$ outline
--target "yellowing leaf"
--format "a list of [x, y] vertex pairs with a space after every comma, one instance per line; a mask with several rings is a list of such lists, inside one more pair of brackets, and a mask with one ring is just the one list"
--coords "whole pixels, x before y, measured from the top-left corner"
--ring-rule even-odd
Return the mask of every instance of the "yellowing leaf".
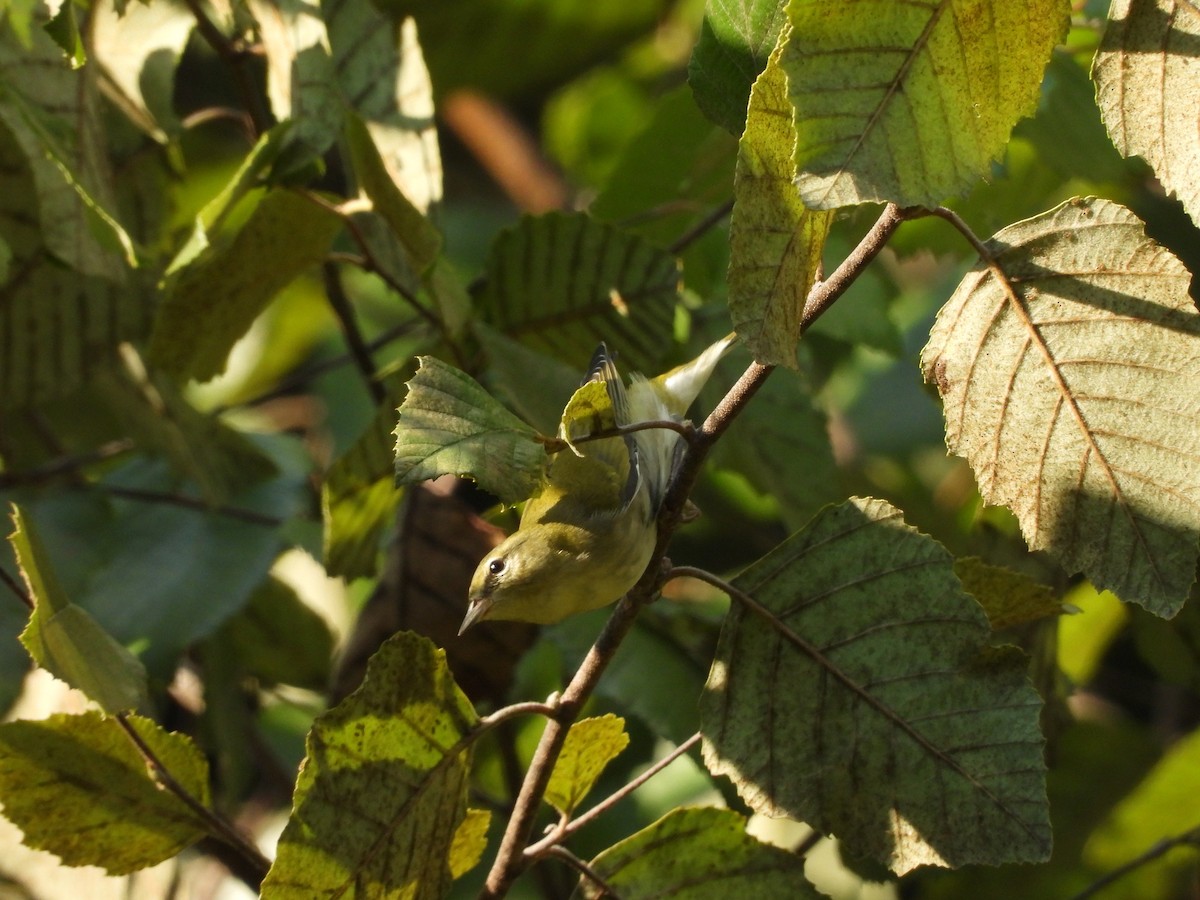
[[1049, 854], [1050, 836], [1038, 718], [1042, 704], [1025, 675], [1026, 661], [1017, 651], [988, 648], [989, 628], [981, 608], [962, 591], [949, 555], [939, 544], [904, 524], [898, 511], [881, 501], [856, 499], [823, 511], [805, 528], [746, 570], [734, 583], [774, 617], [734, 599], [701, 703], [704, 760], [711, 771], [731, 777], [742, 798], [760, 813], [795, 817], [836, 836], [853, 854], [878, 859], [900, 875], [917, 866], [1039, 861]]
[[[4, 815], [23, 830], [27, 846], [52, 852], [70, 866], [97, 865], [114, 874], [124, 874], [162, 862], [204, 836], [204, 826], [182, 800], [157, 786], [134, 744], [115, 721], [91, 712], [76, 716], [59, 714], [42, 721], [15, 721], [0, 725], [0, 788]], [[207, 764], [201, 751], [184, 735], [166, 732], [149, 719], [133, 716], [128, 721], [175, 780], [203, 805], [209, 797]]]
[[785, 29], [764, 70], [752, 88], [745, 132], [740, 142], [735, 181], [735, 203], [730, 226], [729, 306], [735, 330], [759, 363], [796, 367], [796, 349], [806, 297], [816, 277], [833, 213], [807, 210], [795, 186], [793, 109], [788, 99], [788, 79], [779, 62], [790, 29]]
[[319, 896], [399, 896], [419, 900], [444, 897], [452, 879], [471, 865], [479, 845], [479, 815], [467, 813], [466, 797], [470, 766], [469, 748], [463, 739], [476, 724], [477, 715], [446, 669], [445, 654], [428, 640], [406, 631], [387, 640], [370, 662], [363, 685], [339, 705], [318, 718], [307, 738], [307, 755], [295, 788], [292, 815], [281, 837], [277, 857], [262, 887], [263, 898], [309, 898]]
[[610, 714], [599, 717], [583, 719], [571, 726], [545, 793], [546, 801], [563, 813], [569, 813], [577, 807], [591, 790], [604, 768], [613, 759], [628, 746], [629, 738], [624, 729], [624, 719]]
[[936, 384], [944, 402], [949, 449], [969, 460], [985, 502], [1008, 506], [1016, 515], [1030, 547], [1049, 551], [1070, 571], [1083, 571], [1094, 584], [1161, 615], [1171, 615], [1183, 604], [1194, 577], [1200, 528], [1200, 342], [1200, 317], [1187, 293], [1191, 275], [1174, 256], [1145, 236], [1139, 219], [1111, 201], [1076, 200], [999, 232], [988, 245], [1011, 288], [982, 264], [968, 274], [939, 315], [921, 359], [926, 380]]
[[810, 208], [829, 209], [871, 201], [893, 201], [903, 205], [933, 205], [972, 186], [999, 156], [1017, 119], [1034, 111], [1043, 74], [1053, 48], [1066, 33], [1070, 5], [1064, 0], [916, 0], [900, 3], [889, 0], [791, 0], [789, 12], [793, 35], [782, 58], [797, 116], [796, 160], [800, 193]]
[[1197, 137], [1196, 109], [1200, 107], [1200, 81], [1195, 72], [1195, 44], [1200, 38], [1200, 12], [1194, 2], [1183, 0], [1113, 0], [1108, 25], [1093, 65], [1096, 95], [1106, 127], [1117, 149], [1125, 156], [1141, 155], [1148, 161], [1165, 188], [1177, 196], [1194, 223], [1200, 226], [1200, 141]]
[[477, 809], [468, 809], [453, 837], [449, 853], [450, 876], [456, 880], [477, 864], [487, 844], [487, 832], [491, 819], [491, 811]]
[[539, 483], [546, 456], [533, 429], [504, 408], [467, 374], [432, 357], [419, 357], [421, 367], [408, 385], [409, 392], [399, 411], [399, 422], [396, 428], [396, 483], [408, 484], [450, 473], [471, 478], [504, 502], [516, 502], [530, 497]]
[[[818, 900], [821, 896], [804, 877], [804, 858], [746, 835], [744, 818], [731, 810], [711, 808], [677, 809], [656, 822], [603, 852], [589, 864], [625, 900], [650, 900], [657, 897], [679, 900], [744, 897], [756, 900]], [[599, 899], [608, 895], [586, 877], [580, 883], [583, 897]]]
[[992, 629], [996, 631], [1060, 615], [1063, 611], [1062, 604], [1052, 589], [1021, 573], [998, 566], [989, 565], [977, 558], [961, 558], [954, 563], [954, 570], [962, 582], [964, 589], [978, 601], [987, 615]]

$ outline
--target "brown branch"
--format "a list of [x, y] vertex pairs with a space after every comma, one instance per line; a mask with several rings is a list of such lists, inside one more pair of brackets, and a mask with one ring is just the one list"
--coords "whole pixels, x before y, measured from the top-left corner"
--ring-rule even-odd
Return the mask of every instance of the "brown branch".
[[0, 567], [0, 579], [9, 589], [31, 612], [36, 608], [33, 600], [17, 580], [4, 568]]
[[175, 778], [128, 720], [126, 714], [118, 713], [113, 719], [129, 738], [142, 757], [156, 783], [179, 799], [207, 829], [210, 835], [235, 850], [251, 868], [258, 882], [249, 885], [258, 890], [270, 867], [270, 861], [245, 837], [226, 820], [204, 805], [182, 785]]
[[380, 405], [386, 400], [386, 391], [377, 374], [370, 350], [358, 325], [356, 316], [343, 287], [337, 267], [333, 262], [327, 262], [322, 265], [322, 274], [329, 304], [340, 324], [345, 337], [350, 356], [357, 366], [366, 386], [376, 405]]
[[[619, 603], [561, 697], [557, 715], [548, 722], [531, 761], [499, 849], [480, 896], [484, 898], [502, 898], [529, 862], [524, 854], [544, 792], [569, 729], [642, 608], [654, 597], [667, 576], [664, 570], [667, 545], [681, 521], [685, 505], [709, 450], [766, 380], [773, 368], [753, 362], [695, 433], [682, 462], [666, 493], [658, 518], [658, 539], [651, 560], [638, 582]], [[929, 214], [924, 210], [903, 210], [889, 203], [873, 227], [829, 279], [812, 287], [801, 323], [806, 328], [841, 295], [884, 246], [895, 229], [908, 218]]]

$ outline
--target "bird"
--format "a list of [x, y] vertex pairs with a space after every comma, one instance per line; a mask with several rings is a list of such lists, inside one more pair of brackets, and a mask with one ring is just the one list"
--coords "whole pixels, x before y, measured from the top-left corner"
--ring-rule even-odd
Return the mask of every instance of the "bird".
[[551, 457], [540, 489], [526, 503], [517, 530], [480, 561], [470, 584], [467, 612], [459, 634], [481, 620], [495, 619], [547, 624], [615, 602], [637, 582], [652, 557], [657, 538], [657, 516], [683, 443], [680, 433], [670, 428], [652, 428], [588, 440], [593, 435], [636, 423], [667, 420], [679, 422], [736, 338], [733, 333], [711, 345], [693, 360], [652, 379], [634, 373], [627, 389], [604, 342], [598, 346], [581, 386], [565, 408], [558, 436], [568, 445]]

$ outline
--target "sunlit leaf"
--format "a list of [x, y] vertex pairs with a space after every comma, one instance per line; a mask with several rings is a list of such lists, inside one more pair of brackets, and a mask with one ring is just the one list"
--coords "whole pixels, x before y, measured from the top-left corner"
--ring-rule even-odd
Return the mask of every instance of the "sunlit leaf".
[[745, 132], [740, 141], [735, 186], [735, 203], [730, 226], [729, 306], [735, 331], [761, 364], [796, 367], [796, 349], [806, 297], [820, 270], [825, 240], [833, 213], [807, 210], [795, 186], [793, 109], [788, 99], [788, 80], [779, 63], [789, 29], [785, 29], [781, 40], [752, 89]]
[[1060, 615], [1063, 611], [1062, 602], [1051, 588], [1038, 582], [1026, 575], [1003, 567], [990, 565], [977, 558], [964, 558], [955, 561], [954, 570], [965, 588], [982, 606], [993, 630], [1000, 630]]
[[449, 851], [449, 864], [451, 877], [456, 879], [477, 865], [487, 845], [487, 832], [493, 815], [487, 810], [469, 808], [454, 834]]
[[147, 704], [146, 671], [140, 661], [103, 629], [87, 611], [74, 604], [59, 583], [35, 526], [14, 506], [13, 513], [14, 532], [8, 537], [35, 608], [21, 640], [37, 664], [94, 700], [108, 713], [134, 709]]
[[264, 195], [246, 222], [232, 234], [223, 234], [182, 269], [177, 269], [161, 302], [147, 353], [148, 360], [179, 379], [209, 380], [224, 370], [230, 349], [279, 291], [323, 257], [341, 224], [341, 218], [293, 192], [277, 189]]
[[[459, 834], [460, 825], [467, 816], [466, 797], [470, 765], [469, 747], [463, 740], [477, 721], [474, 711], [447, 671], [444, 654], [426, 639], [404, 631], [386, 642], [370, 663], [363, 687], [317, 720], [307, 738], [307, 756], [295, 789], [292, 815], [280, 839], [278, 855], [263, 885], [263, 898], [306, 898], [351, 892], [377, 896], [402, 896], [417, 900], [443, 897], [454, 875], [470, 865], [479, 841]], [[451, 855], [457, 842], [459, 858]]]
[[[602, 853], [591, 862], [591, 868], [625, 900], [650, 900], [654, 898], [675, 898], [679, 900], [713, 900], [730, 897], [752, 897], [763, 900], [816, 900], [821, 896], [804, 877], [804, 858], [746, 835], [744, 818], [730, 810], [711, 808], [678, 809]], [[592, 898], [610, 896], [585, 877], [579, 882], [584, 897]]]
[[[1173, 745], [1137, 787], [1125, 796], [1089, 837], [1083, 851], [1084, 859], [1105, 872], [1127, 863], [1152, 850], [1158, 842], [1179, 836], [1200, 827], [1200, 817], [1190, 799], [1200, 793], [1200, 731], [1194, 731]], [[1125, 896], [1170, 896], [1176, 894], [1197, 864], [1198, 857], [1194, 842], [1185, 842], [1173, 853], [1147, 861], [1132, 873], [1133, 883]]]
[[[160, 788], [131, 739], [115, 721], [91, 712], [80, 715], [55, 715], [40, 721], [14, 721], [0, 725], [0, 788], [4, 815], [23, 830], [26, 845], [52, 852], [70, 866], [97, 865], [114, 874], [126, 874], [168, 859], [205, 835], [203, 824], [189, 807], [174, 794]], [[209, 793], [207, 764], [201, 751], [184, 735], [166, 732], [150, 719], [132, 716], [127, 720], [178, 784], [201, 804], [208, 804]]]
[[1038, 718], [1042, 704], [1025, 675], [1026, 661], [1017, 651], [988, 649], [989, 628], [982, 610], [962, 589], [952, 570], [953, 559], [940, 545], [904, 524], [898, 511], [881, 501], [856, 499], [821, 513], [804, 529], [746, 570], [733, 584], [768, 610], [772, 620], [735, 598], [725, 625], [701, 707], [705, 762], [714, 773], [728, 775], [751, 808], [772, 815], [789, 815], [837, 837], [850, 852], [882, 861], [899, 874], [918, 866], [1039, 861], [1048, 856], [1050, 836]]
[[820, 0], [792, 0], [788, 8], [793, 34], [782, 59], [797, 117], [796, 161], [801, 195], [811, 208], [831, 209], [871, 201], [934, 205], [948, 196], [962, 194], [990, 170], [1019, 118], [1035, 111], [1043, 71], [1053, 48], [1066, 34], [1069, 10], [1067, 0], [925, 0], [898, 4], [889, 0], [854, 0], [833, 4]]
[[1064, 605], [1079, 611], [1061, 618], [1057, 631], [1057, 662], [1062, 672], [1076, 685], [1087, 685], [1100, 668], [1101, 663], [1113, 642], [1124, 630], [1132, 611], [1110, 592], [1097, 590], [1085, 581], [1067, 593], [1063, 599]]
[[73, 3], [63, 3], [52, 17], [44, 26], [44, 30], [62, 50], [72, 69], [78, 69], [86, 63], [87, 56], [76, 17]]
[[545, 800], [562, 813], [569, 813], [575, 810], [588, 794], [608, 763], [628, 746], [629, 737], [624, 728], [624, 719], [610, 714], [598, 717], [582, 719], [571, 726], [546, 789]]
[[1093, 68], [1097, 99], [1110, 136], [1123, 156], [1144, 156], [1165, 188], [1179, 198], [1194, 223], [1200, 225], [1200, 181], [1195, 177], [1200, 165], [1200, 143], [1197, 139], [1195, 110], [1200, 104], [1200, 82], [1195, 73], [1195, 44], [1200, 38], [1200, 16], [1194, 3], [1183, 0], [1113, 0], [1102, 44], [1095, 57]]
[[500, 233], [492, 245], [478, 302], [480, 315], [489, 324], [535, 349], [582, 368], [601, 339], [619, 354], [623, 366], [635, 371], [656, 372], [670, 343], [680, 272], [675, 258], [641, 239], [580, 214], [551, 213], [543, 216], [523, 218], [516, 226]]
[[93, 6], [91, 51], [97, 63], [103, 68], [122, 107], [134, 122], [163, 144], [180, 126], [173, 102], [176, 69], [189, 36], [196, 25], [196, 19], [186, 7], [171, 3], [133, 3], [120, 15], [113, 4], [100, 3]]
[[1187, 293], [1191, 275], [1171, 253], [1147, 238], [1133, 213], [1109, 201], [1072, 200], [1045, 214], [1001, 230], [988, 245], [1011, 288], [982, 264], [968, 274], [938, 317], [922, 359], [926, 380], [936, 384], [945, 406], [948, 447], [969, 460], [985, 502], [1012, 508], [1031, 548], [1048, 550], [1071, 571], [1083, 571], [1092, 582], [1161, 615], [1172, 615], [1184, 601], [1194, 577], [1200, 530], [1200, 395], [1193, 388], [1200, 376], [1200, 317]]
[[420, 357], [421, 368], [409, 383], [409, 393], [400, 408], [396, 431], [396, 483], [408, 484], [448, 474], [470, 477], [504, 502], [516, 502], [530, 497], [539, 483], [546, 456], [534, 430], [506, 410], [468, 375], [432, 357]]
[[786, 19], [786, 4], [776, 0], [707, 0], [700, 38], [689, 62], [688, 79], [698, 105], [709, 118], [736, 136], [740, 136], [747, 121], [747, 105], [753, 83], [764, 69]]

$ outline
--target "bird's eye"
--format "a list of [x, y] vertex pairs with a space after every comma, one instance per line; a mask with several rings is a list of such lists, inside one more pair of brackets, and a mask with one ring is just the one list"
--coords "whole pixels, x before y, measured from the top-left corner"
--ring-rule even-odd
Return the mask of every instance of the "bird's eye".
[[504, 559], [498, 558], [490, 561], [488, 565], [488, 570], [491, 575], [497, 576], [503, 573], [506, 567], [506, 563]]

